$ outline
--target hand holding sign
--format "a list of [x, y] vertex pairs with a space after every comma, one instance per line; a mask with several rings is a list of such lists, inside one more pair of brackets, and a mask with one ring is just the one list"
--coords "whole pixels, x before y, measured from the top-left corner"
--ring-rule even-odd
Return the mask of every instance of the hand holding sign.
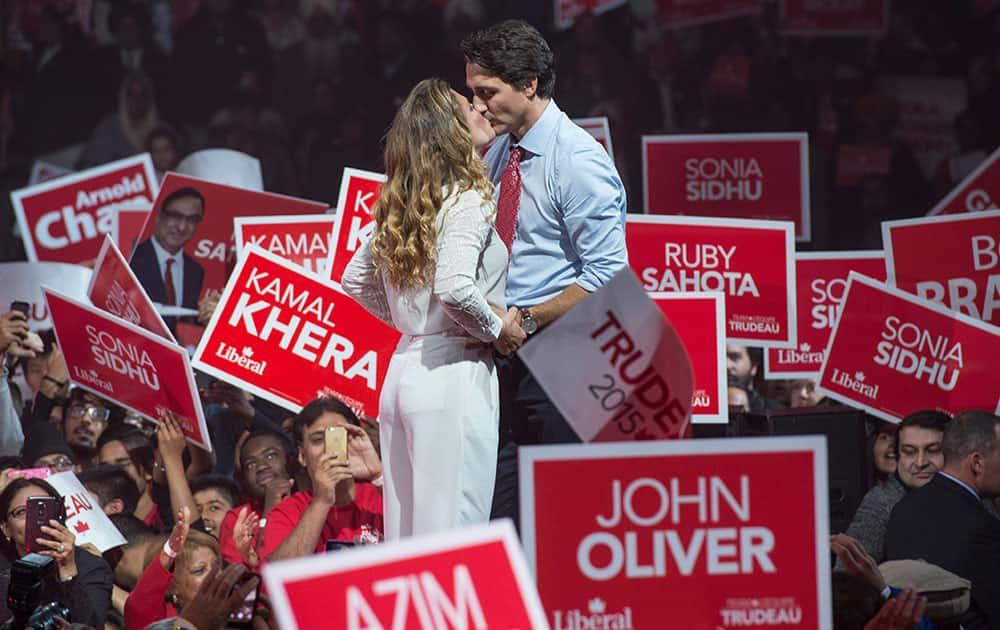
[[559, 410], [584, 441], [643, 440], [684, 437], [690, 415], [694, 379], [689, 358], [681, 339], [659, 309], [644, 292], [632, 272], [625, 268], [604, 286], [539, 333], [533, 341], [522, 348], [520, 356]]

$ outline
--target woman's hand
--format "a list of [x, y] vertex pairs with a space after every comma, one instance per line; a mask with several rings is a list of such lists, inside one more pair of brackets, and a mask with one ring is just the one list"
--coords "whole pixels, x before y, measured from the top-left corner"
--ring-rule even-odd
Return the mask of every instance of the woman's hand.
[[177, 511], [175, 523], [167, 542], [172, 552], [174, 557], [168, 555], [164, 550], [159, 553], [161, 564], [164, 568], [169, 570], [175, 556], [182, 552], [190, 527], [190, 522], [191, 512], [186, 506]]
[[67, 581], [77, 576], [77, 567], [75, 561], [75, 535], [63, 524], [55, 520], [49, 520], [49, 526], [42, 526], [41, 531], [46, 538], [37, 538], [35, 542], [46, 549], [38, 553], [51, 557], [56, 560], [58, 566], [60, 581]]
[[246, 507], [242, 507], [238, 515], [233, 531], [234, 543], [245, 565], [250, 568], [256, 568], [260, 563], [254, 543], [259, 527], [259, 518], [257, 514]]
[[493, 344], [498, 353], [504, 356], [508, 356], [517, 350], [524, 342], [527, 336], [521, 326], [521, 314], [519, 309], [515, 307], [511, 307], [502, 317], [503, 323], [503, 327], [497, 339]]
[[257, 588], [259, 577], [253, 576], [236, 586], [247, 570], [240, 564], [233, 564], [221, 572], [214, 567], [193, 598], [181, 611], [180, 617], [201, 630], [221, 630], [226, 624], [227, 619], [231, 612], [244, 601], [247, 595]]

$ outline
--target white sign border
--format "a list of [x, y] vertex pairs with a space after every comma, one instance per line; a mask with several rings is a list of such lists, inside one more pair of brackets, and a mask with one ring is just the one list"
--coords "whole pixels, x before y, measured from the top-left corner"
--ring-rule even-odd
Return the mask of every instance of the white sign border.
[[23, 204], [25, 198], [48, 192], [54, 189], [68, 187], [86, 180], [105, 175], [113, 171], [141, 165], [150, 188], [151, 202], [155, 204], [160, 188], [150, 154], [143, 153], [138, 155], [111, 162], [90, 169], [69, 174], [35, 185], [12, 191], [10, 196], [28, 261], [33, 262], [66, 262], [64, 261], [38, 261], [34, 241], [34, 237], [29, 228]]
[[[985, 159], [967, 176], [958, 184], [925, 215], [926, 217], [941, 216], [957, 216], [955, 215], [940, 215], [945, 207], [951, 203], [954, 199], [967, 191], [967, 187], [987, 169], [995, 162], [1000, 159], [1000, 146], [996, 150]], [[955, 213], [960, 216], [967, 213]], [[979, 212], [969, 213], [970, 214], [980, 214]]]
[[[800, 195], [801, 214], [800, 219], [802, 230], [801, 236], [792, 228], [796, 242], [811, 242], [811, 230], [812, 222], [811, 211], [808, 132], [764, 132], [757, 133], [707, 134], [668, 134], [642, 135], [641, 141], [643, 205], [640, 213], [659, 217], [659, 213], [649, 213], [649, 191], [648, 146], [654, 144], [705, 143], [712, 142], [778, 142], [797, 141], [800, 147], [800, 159], [799, 170], [801, 186]], [[687, 214], [666, 216], [700, 216]], [[764, 219], [737, 219], [730, 220], [766, 220]], [[782, 222], [778, 218], [772, 220]]]
[[384, 184], [387, 180], [387, 176], [380, 173], [345, 166], [342, 176], [335, 213], [337, 218], [333, 230], [332, 245], [327, 262], [327, 270], [332, 274], [336, 260], [337, 249], [346, 209], [349, 183], [352, 178], [371, 180], [377, 180]]
[[328, 286], [347, 299], [351, 299], [343, 290], [340, 284], [296, 264], [253, 244], [248, 244], [237, 257], [237, 262], [219, 299], [218, 306], [207, 326], [192, 357], [191, 364], [193, 368], [267, 400], [294, 413], [301, 411], [302, 407], [282, 398], [275, 394], [203, 362], [200, 358], [207, 350], [206, 346], [224, 310], [221, 306], [227, 303], [234, 289], [236, 280], [242, 272], [250, 253], [258, 255], [290, 271], [307, 276], [312, 280]]
[[399, 541], [361, 547], [332, 555], [328, 554], [314, 555], [265, 564], [263, 570], [264, 583], [274, 604], [273, 608], [281, 628], [285, 630], [295, 630], [299, 628], [291, 611], [291, 606], [282, 584], [287, 581], [341, 573], [374, 564], [418, 558], [425, 555], [474, 545], [501, 542], [505, 549], [524, 603], [534, 628], [541, 630], [549, 630], [548, 622], [525, 558], [520, 548], [513, 524], [507, 518], [485, 524], [466, 527], [449, 531], [418, 536]]
[[[886, 261], [887, 285], [896, 288], [896, 269], [893, 246], [892, 236], [894, 228], [928, 225], [935, 225], [963, 221], [978, 220], [1000, 218], [1000, 209], [980, 212], [940, 215], [881, 222], [881, 232]], [[1000, 147], [996, 152], [1000, 155]]]
[[[84, 303], [66, 295], [55, 289], [42, 285], [43, 293], [50, 293], [81, 308], [95, 315], [108, 320], [146, 338], [150, 342], [162, 346], [167, 350], [182, 357], [185, 368], [185, 374], [189, 390], [192, 395], [198, 425], [202, 435], [207, 439], [204, 444], [186, 437], [187, 441], [198, 446], [208, 452], [212, 452], [211, 440], [203, 412], [199, 391], [195, 382], [191, 364], [186, 351], [175, 343], [169, 341], [147, 330], [99, 309], [90, 304]], [[70, 373], [70, 381], [75, 385], [101, 398], [112, 400], [115, 404], [159, 424], [159, 419], [109, 397], [106, 392], [95, 389], [84, 383], [76, 382]], [[62, 346], [58, 331], [53, 322], [53, 329], [56, 335], [57, 341]]]
[[[653, 301], [662, 300], [666, 301], [690, 299], [701, 300], [708, 299], [713, 300], [716, 320], [716, 340], [718, 360], [717, 379], [718, 385], [716, 394], [719, 410], [718, 414], [697, 414], [693, 413], [694, 408], [692, 403], [691, 424], [729, 424], [727, 388], [726, 344], [725, 329], [726, 325], [725, 306], [725, 293], [720, 291], [697, 291], [695, 292], [646, 292]], [[665, 314], [669, 322], [669, 315]]]
[[609, 120], [607, 116], [602, 116], [598, 117], [591, 117], [573, 118], [571, 121], [589, 133], [587, 126], [598, 126], [602, 128], [604, 136], [607, 142], [606, 150], [613, 163], [615, 159], [613, 148], [613, 142], [611, 137]]
[[[772, 341], [726, 336], [727, 343], [766, 348], [771, 347], [786, 348], [796, 343], [797, 337], [797, 311], [796, 256], [794, 234], [794, 223], [787, 221], [780, 221], [749, 219], [724, 219], [683, 215], [661, 215], [629, 214], [626, 218], [626, 223], [645, 223], [674, 224], [712, 228], [746, 228], [775, 231], [780, 230], [785, 231], [786, 261], [786, 317], [788, 322], [786, 339]], [[728, 330], [728, 298], [727, 303], [726, 330]], [[636, 274], [639, 279], [641, 285], [641, 276]]]
[[[885, 264], [886, 255], [884, 250], [852, 250], [848, 251], [822, 251], [796, 252], [796, 273], [798, 273], [798, 261], [803, 260], [834, 260], [853, 259], [857, 260], [882, 259]], [[764, 359], [764, 380], [803, 379], [810, 379], [818, 381], [819, 372], [805, 371], [773, 373], [770, 369], [768, 348], [763, 351]], [[779, 351], [780, 348], [773, 348]]]
[[[1000, 327], [993, 326], [988, 323], [951, 310], [941, 305], [924, 299], [878, 281], [862, 274], [851, 271], [848, 277], [848, 283], [845, 289], [845, 303], [854, 282], [884, 291], [903, 300], [965, 323], [989, 333], [1000, 335]], [[860, 402], [848, 398], [836, 392], [832, 392], [821, 386], [829, 358], [829, 350], [838, 332], [841, 318], [838, 316], [828, 342], [825, 352], [824, 360], [816, 386], [816, 391], [821, 393], [828, 397], [851, 407], [860, 409], [874, 416], [892, 423], [898, 424], [901, 420], [881, 410]], [[1000, 414], [1000, 394], [998, 398], [994, 413]]]
[[813, 486], [815, 526], [816, 532], [817, 606], [820, 623], [819, 630], [832, 630], [832, 601], [829, 536], [828, 465], [827, 439], [825, 435], [804, 435], [800, 436], [781, 436], [624, 442], [559, 445], [529, 446], [520, 448], [518, 461], [521, 526], [521, 541], [532, 578], [536, 575], [537, 559], [534, 501], [534, 466], [535, 462], [597, 459], [666, 457], [678, 455], [710, 455], [764, 453], [812, 452], [814, 480]]

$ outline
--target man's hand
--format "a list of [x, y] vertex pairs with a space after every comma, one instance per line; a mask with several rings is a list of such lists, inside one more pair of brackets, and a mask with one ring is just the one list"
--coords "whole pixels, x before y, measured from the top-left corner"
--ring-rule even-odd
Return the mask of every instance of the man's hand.
[[266, 487], [263, 502], [262, 516], [266, 518], [271, 509], [276, 505], [291, 495], [295, 479], [278, 477], [272, 480]]
[[887, 600], [877, 614], [865, 625], [863, 630], [915, 630], [919, 623], [926, 609], [926, 598], [918, 595], [916, 591], [907, 588], [898, 597]]
[[164, 410], [161, 414], [160, 424], [156, 432], [158, 449], [165, 463], [168, 459], [176, 461], [180, 461], [184, 450], [186, 446], [186, 440], [175, 415], [172, 411]]
[[493, 345], [497, 352], [504, 356], [508, 356], [517, 350], [524, 342], [527, 336], [520, 324], [521, 318], [521, 314], [519, 309], [515, 307], [511, 307], [502, 317], [503, 323], [503, 327], [497, 339]]
[[11, 310], [0, 315], [0, 353], [7, 353], [19, 357], [25, 356], [34, 357], [35, 353], [21, 347], [21, 342], [25, 340], [29, 332], [27, 321], [23, 313]]
[[198, 304], [198, 314], [197, 318], [199, 323], [203, 325], [207, 325], [218, 305], [219, 301], [219, 294], [212, 294], [210, 295], [206, 295]]
[[244, 601], [247, 595], [256, 588], [260, 578], [252, 576], [240, 585], [236, 586], [247, 570], [242, 564], [233, 564], [221, 572], [214, 567], [190, 602], [182, 609], [180, 617], [192, 624], [200, 630], [220, 630], [224, 627], [231, 612]]
[[314, 499], [330, 506], [342, 506], [350, 503], [354, 500], [355, 492], [354, 479], [350, 466], [347, 462], [338, 461], [333, 453], [323, 453], [312, 479]]
[[884, 590], [886, 583], [874, 559], [857, 540], [844, 534], [835, 534], [830, 537], [831, 550], [842, 562], [847, 572], [864, 578], [880, 591]]
[[219, 404], [238, 416], [247, 424], [253, 422], [255, 411], [244, 391], [232, 385], [218, 381], [210, 383], [202, 398], [204, 402]]
[[382, 475], [383, 469], [381, 461], [367, 433], [362, 428], [348, 424], [344, 425], [348, 434], [348, 449], [350, 469], [355, 480], [370, 481]]

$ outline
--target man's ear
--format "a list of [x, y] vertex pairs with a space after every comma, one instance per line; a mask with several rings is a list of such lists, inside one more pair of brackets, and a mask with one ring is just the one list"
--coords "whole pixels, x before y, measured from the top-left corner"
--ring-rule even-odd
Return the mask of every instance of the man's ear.
[[115, 498], [108, 502], [104, 507], [104, 512], [108, 515], [124, 513], [125, 509], [124, 502], [119, 498]]
[[526, 82], [522, 90], [527, 98], [531, 99], [535, 97], [537, 93], [538, 83], [538, 77], [534, 77]]

